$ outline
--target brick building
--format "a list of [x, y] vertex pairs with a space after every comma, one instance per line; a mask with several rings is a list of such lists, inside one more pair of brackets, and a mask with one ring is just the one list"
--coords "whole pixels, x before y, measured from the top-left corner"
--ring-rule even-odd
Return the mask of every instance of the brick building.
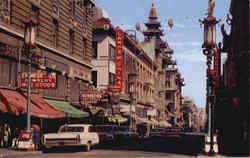
[[[37, 48], [32, 51], [32, 64], [31, 73], [35, 72], [56, 73], [56, 89], [31, 89], [32, 94], [40, 96], [40, 101], [44, 103], [43, 97], [61, 104], [80, 106], [79, 98], [82, 90], [88, 89], [91, 84], [91, 72], [92, 66], [91, 62], [92, 54], [92, 37], [93, 9], [95, 2], [94, 0], [79, 0], [75, 1], [61, 0], [44, 0], [40, 1], [34, 0], [24, 0], [20, 1], [6, 0], [0, 0], [0, 67], [1, 73], [0, 75], [1, 99], [8, 98], [7, 94], [16, 94], [17, 99], [20, 93], [27, 90], [21, 88], [21, 74], [27, 71], [27, 58], [24, 54], [24, 22], [30, 14], [38, 21], [37, 36]], [[1, 116], [7, 113], [13, 115], [13, 111], [3, 111], [3, 106], [10, 106], [9, 108], [17, 110], [15, 114], [25, 115], [26, 111], [26, 105], [23, 105], [23, 109], [17, 109], [15, 104], [9, 104], [1, 100]], [[38, 117], [38, 112], [33, 112], [31, 117]], [[44, 119], [51, 118], [46, 115]], [[37, 123], [42, 126], [42, 121]], [[43, 109], [42, 105], [36, 105]], [[34, 108], [32, 102], [31, 110]], [[23, 120], [22, 125], [27, 121]], [[31, 102], [34, 98], [31, 97]]]

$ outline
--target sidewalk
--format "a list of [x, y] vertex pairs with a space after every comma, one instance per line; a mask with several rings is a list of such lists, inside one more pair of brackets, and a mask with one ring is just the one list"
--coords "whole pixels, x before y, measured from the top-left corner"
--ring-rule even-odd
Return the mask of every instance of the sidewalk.
[[9, 148], [0, 148], [0, 158], [14, 157], [18, 156], [22, 156], [36, 154], [40, 154], [43, 152], [39, 151], [20, 151]]
[[217, 154], [214, 156], [210, 156], [203, 154], [197, 154], [199, 155], [195, 158], [250, 158], [247, 156], [243, 157], [245, 156], [240, 157], [234, 156], [226, 156], [218, 154]]

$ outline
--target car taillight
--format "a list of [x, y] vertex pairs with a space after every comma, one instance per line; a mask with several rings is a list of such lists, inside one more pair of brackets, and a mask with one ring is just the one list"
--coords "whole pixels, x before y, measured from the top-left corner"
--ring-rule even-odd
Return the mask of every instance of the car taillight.
[[78, 143], [79, 141], [80, 143], [80, 135], [77, 135], [76, 139]]
[[45, 138], [46, 137], [42, 136], [42, 144], [46, 143], [45, 142]]

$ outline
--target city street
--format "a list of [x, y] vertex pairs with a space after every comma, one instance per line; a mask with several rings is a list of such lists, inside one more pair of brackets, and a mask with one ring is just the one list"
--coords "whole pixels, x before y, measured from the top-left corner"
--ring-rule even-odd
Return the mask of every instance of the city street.
[[0, 158], [75, 158], [102, 157], [106, 158], [129, 157], [178, 157], [196, 158], [236, 156], [250, 156], [249, 129], [249, 87], [250, 83], [249, 44], [249, 15], [244, 13], [249, 11], [249, 1], [224, 0], [218, 1], [213, 0], [195, 1], [195, 5], [189, 1], [159, 0], [60, 0], [0, 0]]
[[70, 158], [87, 157], [188, 157], [196, 157], [201, 154], [202, 145], [201, 140], [201, 135], [194, 135], [190, 134], [184, 136], [183, 139], [178, 141], [165, 138], [148, 138], [144, 140], [140, 139], [140, 140], [136, 142], [132, 140], [132, 142], [127, 141], [123, 141], [122, 143], [115, 145], [107, 145], [97, 146], [89, 152], [85, 152], [80, 149], [70, 149], [66, 148], [53, 150], [48, 153], [43, 153], [39, 151], [31, 152], [15, 151], [15, 153], [7, 152], [5, 154], [1, 153], [3, 158], [18, 157], [53, 158], [72, 157]]

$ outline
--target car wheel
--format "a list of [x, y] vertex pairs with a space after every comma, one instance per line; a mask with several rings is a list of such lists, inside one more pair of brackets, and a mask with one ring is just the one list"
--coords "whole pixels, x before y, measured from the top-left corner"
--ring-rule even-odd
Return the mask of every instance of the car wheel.
[[41, 150], [42, 150], [43, 153], [49, 153], [49, 152], [51, 149], [44, 146], [43, 146]]
[[85, 151], [87, 152], [91, 150], [91, 142], [89, 142], [86, 144]]

